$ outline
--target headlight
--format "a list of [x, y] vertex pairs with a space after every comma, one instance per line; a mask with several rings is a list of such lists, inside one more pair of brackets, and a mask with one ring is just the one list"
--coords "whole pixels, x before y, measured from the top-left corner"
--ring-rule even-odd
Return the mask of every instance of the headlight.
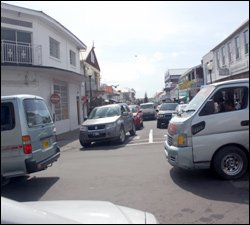
[[106, 129], [108, 129], [116, 127], [116, 123], [108, 123], [110, 124], [106, 124]]
[[87, 131], [88, 130], [87, 126], [81, 125], [80, 127], [80, 131]]

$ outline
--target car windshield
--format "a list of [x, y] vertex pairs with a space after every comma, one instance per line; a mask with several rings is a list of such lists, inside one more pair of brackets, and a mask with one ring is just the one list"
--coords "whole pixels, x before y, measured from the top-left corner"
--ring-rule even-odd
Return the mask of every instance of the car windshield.
[[143, 109], [150, 109], [154, 108], [154, 104], [142, 104], [139, 106]]
[[112, 117], [121, 115], [121, 112], [119, 106], [108, 106], [110, 107], [104, 106], [106, 107], [97, 107], [92, 110], [88, 118], [91, 119], [96, 119], [101, 118]]
[[132, 113], [134, 113], [138, 111], [138, 108], [135, 106], [129, 106], [130, 109]]
[[170, 110], [175, 110], [178, 104], [179, 103], [165, 103], [161, 105], [160, 110], [165, 110], [163, 111]]
[[204, 87], [194, 96], [194, 97], [185, 108], [184, 111], [187, 112], [192, 111], [196, 111], [204, 102], [206, 98], [207, 100], [207, 97], [211, 94], [215, 87], [211, 85], [209, 85]]

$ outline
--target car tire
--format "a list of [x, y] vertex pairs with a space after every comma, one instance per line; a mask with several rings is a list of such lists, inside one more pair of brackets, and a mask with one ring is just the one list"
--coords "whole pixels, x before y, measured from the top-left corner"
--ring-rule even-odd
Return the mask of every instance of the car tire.
[[135, 136], [136, 132], [136, 128], [134, 123], [132, 123], [132, 129], [129, 131], [131, 136]]
[[157, 121], [157, 128], [161, 128], [161, 123]]
[[121, 145], [122, 144], [124, 143], [126, 138], [126, 134], [123, 126], [121, 126], [119, 133], [118, 141]]
[[84, 142], [80, 140], [80, 145], [81, 143], [82, 147], [86, 148], [90, 147], [91, 143], [92, 142]]
[[248, 158], [246, 154], [243, 150], [236, 146], [227, 146], [218, 151], [213, 159], [213, 169], [219, 177], [223, 178], [221, 179], [232, 180], [237, 179], [243, 176], [247, 170], [248, 166]]

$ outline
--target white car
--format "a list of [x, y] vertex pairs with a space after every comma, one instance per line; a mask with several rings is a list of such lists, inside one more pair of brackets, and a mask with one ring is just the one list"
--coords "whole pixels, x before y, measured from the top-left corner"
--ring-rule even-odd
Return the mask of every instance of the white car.
[[159, 223], [153, 214], [139, 210], [118, 205], [112, 203], [107, 201], [64, 200], [50, 201], [19, 202], [2, 197], [1, 198], [1, 224], [38, 224], [36, 223], [45, 224], [115, 224], [157, 224]]

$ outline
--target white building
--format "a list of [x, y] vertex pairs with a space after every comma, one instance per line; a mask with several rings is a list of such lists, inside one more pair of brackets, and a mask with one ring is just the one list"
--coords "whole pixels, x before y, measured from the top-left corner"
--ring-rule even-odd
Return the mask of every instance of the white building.
[[[80, 66], [80, 51], [86, 51], [86, 46], [78, 38], [58, 22], [43, 12], [15, 6], [1, 2], [1, 96], [5, 95], [20, 94], [31, 94], [38, 95], [45, 98], [55, 120], [57, 130], [57, 134], [62, 133], [79, 128], [84, 116], [83, 110], [85, 106], [81, 100], [81, 96], [85, 96], [84, 81], [84, 73]], [[52, 95], [54, 96], [53, 101], [60, 100], [58, 104], [50, 100]]]
[[249, 19], [240, 26], [230, 35], [215, 47], [208, 53], [202, 58], [203, 69], [204, 73], [204, 84], [207, 84], [215, 82], [220, 81], [231, 79], [242, 78], [249, 78]]

